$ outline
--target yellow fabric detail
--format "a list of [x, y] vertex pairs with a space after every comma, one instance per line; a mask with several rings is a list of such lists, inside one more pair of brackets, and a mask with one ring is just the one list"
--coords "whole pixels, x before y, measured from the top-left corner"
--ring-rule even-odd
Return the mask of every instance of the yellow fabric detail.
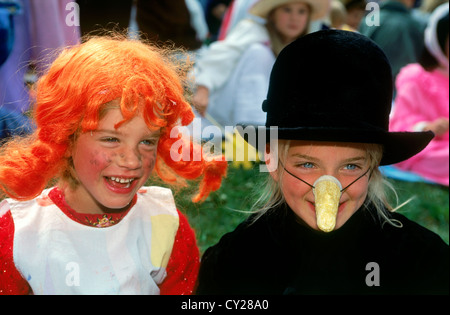
[[159, 267], [166, 268], [171, 254], [177, 232], [179, 225], [179, 219], [177, 216], [166, 214], [159, 214], [151, 217], [152, 232], [151, 239], [151, 261], [154, 267]]

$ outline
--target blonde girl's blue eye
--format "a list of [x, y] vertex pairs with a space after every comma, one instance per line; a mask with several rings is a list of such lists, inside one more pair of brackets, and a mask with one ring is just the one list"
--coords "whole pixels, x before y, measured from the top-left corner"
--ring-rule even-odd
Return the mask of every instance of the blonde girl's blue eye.
[[311, 169], [314, 167], [314, 164], [309, 162], [304, 162], [306, 163], [296, 163], [295, 166], [296, 167], [298, 168]]
[[358, 165], [354, 164], [347, 164], [345, 167], [346, 170], [359, 170], [360, 168]]

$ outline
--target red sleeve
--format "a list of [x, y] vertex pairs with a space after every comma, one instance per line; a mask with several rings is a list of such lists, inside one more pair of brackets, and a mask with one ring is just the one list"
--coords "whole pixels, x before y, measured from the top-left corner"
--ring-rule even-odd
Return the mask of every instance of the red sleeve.
[[0, 216], [0, 295], [25, 295], [31, 293], [31, 289], [25, 279], [24, 280], [16, 268], [13, 259], [13, 250], [14, 228], [14, 222], [10, 211], [8, 211]]
[[171, 256], [168, 263], [167, 270], [167, 276], [163, 283], [160, 286], [160, 295], [191, 295], [195, 289], [199, 267], [199, 250], [196, 243], [195, 233], [189, 224], [186, 217], [182, 213], [178, 211], [179, 217], [179, 227], [176, 236]]

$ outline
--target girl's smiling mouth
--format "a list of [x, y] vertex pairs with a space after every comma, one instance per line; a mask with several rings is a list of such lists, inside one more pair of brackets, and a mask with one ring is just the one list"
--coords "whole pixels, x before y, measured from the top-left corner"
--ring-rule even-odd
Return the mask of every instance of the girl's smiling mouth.
[[129, 178], [116, 176], [106, 177], [105, 175], [105, 180], [108, 188], [114, 192], [119, 193], [128, 193], [132, 191], [136, 185], [138, 181], [136, 179], [138, 178]]

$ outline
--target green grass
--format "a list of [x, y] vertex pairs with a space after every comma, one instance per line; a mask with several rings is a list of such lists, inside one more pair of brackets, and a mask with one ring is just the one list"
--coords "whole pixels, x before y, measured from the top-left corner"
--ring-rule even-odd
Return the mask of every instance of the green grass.
[[[260, 173], [259, 168], [256, 166], [247, 170], [230, 167], [227, 177], [219, 190], [211, 194], [203, 204], [192, 204], [190, 200], [192, 189], [185, 189], [176, 194], [177, 205], [181, 211], [187, 214], [191, 225], [196, 232], [199, 247], [202, 252], [219, 241], [222, 235], [234, 229], [247, 215], [241, 211], [248, 211], [255, 200], [259, 188], [262, 184], [268, 173]], [[413, 197], [409, 203], [398, 211], [404, 215], [440, 235], [445, 242], [449, 244], [449, 188], [445, 187], [423, 183], [413, 183], [389, 180], [395, 187], [399, 197], [399, 204]]]
[[193, 204], [190, 200], [192, 193], [190, 189], [182, 191], [176, 194], [177, 206], [182, 212], [187, 214], [190, 224], [195, 230], [198, 242], [201, 252], [218, 242], [221, 236], [232, 230], [248, 216], [245, 212], [249, 210], [256, 199], [252, 194], [256, 187], [260, 186], [264, 176], [268, 174], [261, 173], [255, 168], [248, 170], [230, 168], [227, 177], [223, 182], [221, 188], [217, 191], [210, 194], [206, 201], [201, 204]]
[[443, 240], [448, 244], [449, 242], [449, 188], [444, 186], [421, 183], [415, 183], [389, 180], [394, 186], [400, 198], [400, 202], [405, 201], [409, 198], [413, 198], [409, 203], [398, 211], [400, 213], [440, 235]]

